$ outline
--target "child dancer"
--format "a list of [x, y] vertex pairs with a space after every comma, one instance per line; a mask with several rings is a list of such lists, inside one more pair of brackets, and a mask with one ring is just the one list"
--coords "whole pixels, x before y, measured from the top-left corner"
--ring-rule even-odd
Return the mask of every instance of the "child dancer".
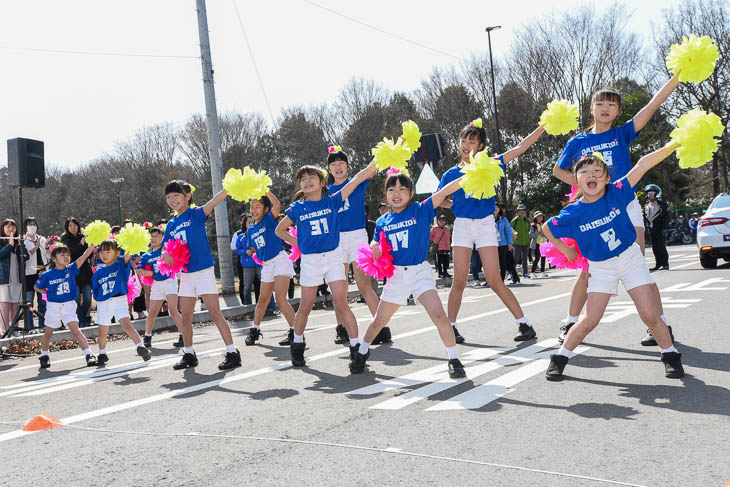
[[[158, 227], [153, 227], [149, 229], [151, 249], [142, 256], [137, 267], [137, 275], [145, 277], [153, 277], [153, 283], [150, 290], [149, 307], [145, 325], [144, 345], [149, 349], [152, 345], [152, 328], [165, 300], [167, 301], [169, 314], [179, 331], [182, 331], [181, 317], [177, 309], [178, 291], [177, 279], [158, 273], [157, 263], [162, 253], [162, 246], [161, 242], [163, 235], [162, 229]], [[145, 269], [149, 265], [153, 270]]]
[[97, 305], [98, 342], [99, 350], [97, 361], [97, 365], [102, 366], [107, 363], [109, 359], [106, 350], [107, 334], [113, 318], [118, 322], [137, 347], [137, 352], [146, 362], [152, 357], [149, 351], [144, 345], [138, 333], [131, 323], [127, 298], [131, 255], [127, 254], [122, 257], [116, 240], [108, 239], [101, 243], [99, 249], [100, 258], [104, 266], [96, 270], [92, 277], [92, 292]]
[[254, 222], [241, 237], [246, 239], [247, 243], [251, 248], [245, 249], [252, 254], [254, 250], [258, 259], [264, 263], [261, 272], [261, 285], [259, 298], [256, 304], [254, 316], [254, 323], [245, 341], [246, 345], [253, 345], [261, 337], [260, 324], [264, 316], [272, 294], [274, 292], [276, 301], [289, 326], [288, 339], [286, 345], [293, 343], [294, 335], [294, 311], [286, 298], [290, 280], [294, 273], [293, 265], [285, 251], [281, 240], [275, 233], [281, 206], [279, 201], [270, 190], [267, 195], [258, 200], [251, 200], [250, 204], [251, 214]]
[[[369, 243], [366, 229], [367, 217], [365, 210], [365, 199], [366, 189], [370, 181], [368, 177], [345, 199], [343, 207], [338, 212], [340, 231], [340, 247], [343, 253], [346, 277], [349, 272], [349, 267], [352, 263], [354, 275], [358, 290], [365, 301], [373, 317], [378, 307], [379, 300], [370, 283], [370, 279], [359, 267], [356, 260], [358, 256], [357, 251], [360, 245]], [[328, 184], [327, 189], [331, 195], [342, 189], [352, 179], [347, 177], [349, 166], [347, 155], [341, 150], [331, 146], [327, 161], [328, 167]], [[340, 316], [336, 313], [338, 324], [336, 328], [335, 344], [345, 344], [350, 341]], [[376, 343], [391, 342], [390, 328], [385, 327], [376, 339]]]
[[[364, 180], [372, 177], [375, 172], [375, 162], [373, 161], [338, 192], [330, 196], [325, 186], [326, 181], [321, 170], [314, 166], [304, 166], [297, 172], [296, 183], [300, 190], [295, 197], [295, 201], [286, 211], [286, 216], [278, 225], [275, 232], [278, 237], [298, 246], [302, 254], [300, 279], [301, 291], [301, 301], [294, 320], [294, 338], [291, 348], [292, 365], [298, 367], [305, 366], [303, 333], [315, 299], [317, 287], [325, 280], [331, 289], [335, 309], [339, 311], [350, 340], [350, 359], [353, 358], [359, 344], [357, 322], [347, 302], [346, 277], [342, 263], [343, 259], [340, 243], [338, 211], [344, 206], [344, 202]], [[295, 222], [298, 238], [293, 237], [285, 230]]]
[[[444, 200], [442, 206], [450, 207], [456, 217], [453, 228], [453, 238], [454, 276], [448, 299], [448, 318], [454, 330], [457, 344], [465, 340], [456, 327], [456, 322], [468, 276], [469, 265], [472, 249], [475, 244], [480, 256], [488, 285], [503, 302], [515, 318], [518, 326], [518, 334], [514, 337], [514, 341], [525, 341], [536, 337], [536, 333], [525, 316], [515, 296], [500, 278], [497, 235], [493, 213], [495, 209], [495, 198], [478, 199], [468, 196], [461, 188], [453, 192], [453, 203]], [[486, 131], [481, 125], [481, 120], [477, 120], [464, 127], [459, 135], [459, 148], [462, 161], [442, 175], [440, 189], [461, 176], [463, 166], [470, 163], [469, 156], [484, 149], [486, 142]], [[498, 157], [503, 166], [523, 153], [543, 134], [544, 128], [539, 126], [516, 146]]]
[[460, 178], [452, 181], [423, 202], [410, 203], [414, 195], [414, 186], [410, 176], [399, 172], [388, 175], [385, 184], [385, 197], [392, 210], [377, 220], [374, 241], [370, 244], [375, 258], [380, 258], [379, 239], [382, 230], [392, 247], [393, 262], [395, 269], [393, 276], [389, 278], [383, 290], [376, 314], [368, 328], [350, 367], [351, 374], [361, 373], [370, 354], [368, 348], [373, 339], [388, 322], [401, 305], [406, 305], [409, 295], [420, 301], [436, 326], [448, 353], [448, 375], [453, 378], [465, 377], [464, 368], [458, 357], [455, 337], [436, 290], [431, 266], [428, 260], [430, 225], [436, 214], [436, 208], [445, 197], [460, 188]]
[[[180, 272], [179, 298], [182, 312], [181, 329], [184, 341], [183, 356], [179, 362], [172, 367], [177, 370], [197, 366], [198, 362], [193, 345], [193, 332], [192, 325], [194, 309], [197, 298], [201, 297], [226, 346], [226, 354], [223, 362], [218, 365], [219, 370], [225, 370], [241, 366], [240, 352], [234, 347], [231, 331], [221, 312], [218, 297], [218, 290], [214, 272], [214, 262], [205, 229], [205, 223], [215, 207], [225, 199], [228, 191], [222, 190], [202, 207], [191, 208], [192, 191], [189, 183], [179, 180], [173, 180], [165, 187], [165, 195], [167, 203], [176, 215], [167, 223], [162, 243], [170, 239], [180, 239], [188, 244], [190, 252], [190, 260], [186, 271]], [[162, 256], [168, 264], [173, 264], [173, 258], [163, 251]]]
[[54, 330], [65, 324], [77, 340], [86, 360], [87, 366], [97, 366], [97, 360], [91, 352], [87, 339], [80, 331], [76, 310], [77, 306], [76, 301], [78, 291], [75, 278], [79, 275], [79, 270], [84, 263], [95, 250], [95, 246], [89, 246], [86, 250], [74, 263], [70, 264], [71, 254], [69, 249], [64, 246], [57, 246], [51, 253], [51, 268], [40, 275], [34, 286], [35, 292], [47, 295], [47, 301], [44, 334], [41, 341], [40, 369], [50, 368], [49, 346]]
[[590, 267], [587, 294], [586, 313], [569, 331], [558, 354], [553, 354], [545, 376], [549, 380], [562, 380], [563, 370], [574, 350], [598, 324], [612, 295], [616, 295], [619, 281], [623, 284], [633, 301], [640, 316], [659, 344], [667, 378], [678, 378], [684, 375], [680, 354], [673, 345], [669, 330], [661, 316], [661, 301], [652, 277], [644, 262], [644, 257], [639, 246], [635, 243], [636, 231], [630, 218], [628, 207], [635, 198], [634, 188], [644, 174], [671, 154], [678, 145], [672, 143], [642, 158], [626, 176], [610, 184], [610, 169], [599, 154], [584, 156], [574, 167], [574, 173], [582, 194], [579, 200], [565, 207], [558, 216], [550, 219], [543, 227], [543, 233], [569, 260], [577, 256], [576, 248], [568, 248], [558, 237], [570, 237], [576, 240], [583, 255], [588, 259]]
[[[613, 89], [600, 89], [592, 97], [590, 110], [595, 122], [587, 131], [578, 134], [569, 140], [553, 170], [554, 176], [571, 186], [576, 184], [571, 168], [576, 164], [581, 157], [596, 152], [601, 153], [609, 169], [611, 180], [617, 181], [628, 173], [632, 166], [629, 150], [629, 145], [638, 135], [661, 105], [679, 84], [676, 73], [633, 118], [623, 125], [614, 128], [613, 124], [621, 112], [621, 95]], [[581, 272], [573, 286], [566, 323], [561, 329], [559, 339], [562, 343], [569, 329], [577, 322], [581, 311], [586, 302], [588, 279], [588, 273]], [[643, 254], [645, 245], [643, 215], [639, 202], [635, 197], [627, 210], [637, 234], [636, 241]], [[649, 334], [642, 343], [649, 339], [648, 345], [657, 345]], [[659, 295], [658, 289], [654, 289], [655, 296]]]

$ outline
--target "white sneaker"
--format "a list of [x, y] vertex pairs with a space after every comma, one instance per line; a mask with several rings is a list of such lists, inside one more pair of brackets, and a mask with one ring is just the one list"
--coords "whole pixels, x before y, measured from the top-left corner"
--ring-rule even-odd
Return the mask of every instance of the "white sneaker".
[[549, 277], [547, 272], [544, 272], [542, 275], [542, 277], [546, 278]]

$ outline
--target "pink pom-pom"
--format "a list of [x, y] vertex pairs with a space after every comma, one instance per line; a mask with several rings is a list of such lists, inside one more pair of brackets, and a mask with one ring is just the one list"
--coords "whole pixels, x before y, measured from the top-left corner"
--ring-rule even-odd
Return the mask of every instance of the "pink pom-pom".
[[152, 225], [152, 223], [148, 221], [145, 221], [143, 224], [144, 227], [147, 228], [151, 227]]
[[[154, 276], [140, 276], [141, 278], [142, 284], [148, 286], [152, 286], [152, 285], [154, 281]], [[145, 264], [144, 270], [150, 271], [154, 271], [153, 270], [150, 264], [146, 265]]]
[[157, 261], [157, 268], [159, 273], [174, 278], [180, 271], [187, 271], [187, 266], [190, 259], [190, 250], [187, 244], [183, 241], [179, 239], [172, 239], [165, 242], [164, 247], [164, 252], [168, 254], [174, 261], [172, 265], [168, 265], [162, 257]]
[[130, 304], [140, 295], [141, 291], [141, 287], [135, 275], [133, 273], [129, 278], [127, 283], [128, 287], [128, 291], [127, 296], [128, 304]]
[[381, 231], [378, 245], [382, 254], [380, 258], [376, 259], [374, 257], [370, 245], [362, 244], [358, 249], [358, 256], [357, 261], [360, 268], [364, 273], [377, 279], [390, 278], [394, 272], [393, 257], [391, 253], [391, 247], [386, 237], [384, 232]]
[[579, 191], [579, 187], [577, 186], [571, 185], [571, 192], [565, 195], [569, 200], [570, 202], [574, 202]]
[[401, 173], [402, 172], [400, 169], [393, 167], [392, 167], [386, 172], [387, 176], [388, 176]]
[[263, 261], [259, 260], [258, 256], [257, 256], [256, 252], [254, 252], [251, 257], [256, 264], [263, 265], [264, 263]]
[[43, 293], [42, 295], [42, 299], [45, 301], [47, 301], [47, 294]]
[[[288, 257], [291, 262], [296, 262], [296, 260], [300, 258], [302, 254], [298, 246], [291, 243], [291, 249], [290, 253]], [[288, 231], [293, 237], [297, 238], [297, 231], [296, 227], [289, 227]]]
[[545, 256], [549, 264], [559, 269], [578, 269], [586, 272], [588, 268], [588, 260], [581, 254], [577, 243], [574, 239], [566, 238], [560, 239], [569, 247], [573, 247], [579, 252], [576, 258], [571, 260], [567, 259], [565, 255], [556, 248], [552, 243], [548, 242], [540, 244], [540, 251], [541, 255]]

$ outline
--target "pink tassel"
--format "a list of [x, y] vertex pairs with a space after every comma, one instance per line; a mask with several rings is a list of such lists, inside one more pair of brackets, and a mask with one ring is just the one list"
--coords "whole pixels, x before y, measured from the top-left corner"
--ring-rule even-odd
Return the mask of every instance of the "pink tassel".
[[255, 263], [261, 265], [265, 264], [264, 263], [263, 261], [259, 260], [257, 255], [255, 251], [252, 255], [252, 258]]
[[[143, 285], [152, 286], [152, 285], [154, 281], [154, 276], [140, 276]], [[152, 267], [149, 264], [144, 267], [144, 270], [151, 271], [153, 271]]]
[[180, 271], [186, 271], [190, 258], [190, 250], [188, 246], [184, 241], [177, 239], [172, 239], [165, 242], [163, 251], [173, 258], [173, 265], [168, 265], [162, 257], [157, 261], [158, 273], [174, 278]]
[[574, 202], [579, 191], [579, 187], [577, 186], [571, 185], [571, 191], [570, 193], [565, 195], [569, 200], [570, 202]]
[[393, 257], [391, 253], [391, 246], [387, 240], [385, 233], [381, 231], [378, 245], [382, 254], [380, 258], [375, 259], [370, 245], [362, 244], [358, 249], [358, 256], [357, 261], [360, 268], [364, 273], [377, 279], [390, 278], [394, 272]]
[[[290, 253], [288, 257], [291, 262], [296, 262], [296, 260], [300, 258], [302, 254], [298, 246], [291, 243], [291, 249]], [[293, 237], [297, 238], [297, 231], [296, 227], [289, 227], [288, 231]]]
[[578, 269], [586, 272], [588, 268], [588, 260], [581, 254], [576, 241], [569, 238], [560, 238], [568, 247], [574, 247], [578, 252], [576, 259], [568, 260], [565, 255], [556, 248], [552, 243], [548, 242], [540, 244], [540, 252], [550, 264], [559, 269]]
[[129, 278], [127, 283], [128, 287], [128, 291], [127, 296], [128, 304], [130, 304], [140, 295], [141, 291], [141, 287], [136, 277], [133, 273]]

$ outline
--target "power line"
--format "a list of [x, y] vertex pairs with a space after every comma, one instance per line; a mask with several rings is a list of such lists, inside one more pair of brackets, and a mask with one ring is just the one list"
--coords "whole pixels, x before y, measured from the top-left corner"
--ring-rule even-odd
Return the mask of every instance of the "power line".
[[234, 7], [240, 28], [255, 72], [266, 106], [274, 128], [276, 128], [276, 122], [262, 81], [252, 50], [251, 45], [249, 41], [235, 0], [231, 0]]
[[59, 54], [93, 55], [98, 56], [131, 57], [175, 59], [199, 59], [199, 56], [173, 55], [163, 55], [139, 53], [104, 52], [100, 51], [86, 51], [59, 49], [35, 48], [8, 46], [0, 45], [0, 49], [9, 50], [13, 50], [29, 52], [37, 52]]
[[329, 8], [318, 4], [309, 0], [302, 0], [306, 3], [335, 15], [346, 19], [352, 22], [403, 41], [427, 50], [462, 61], [462, 58], [453, 54], [434, 48], [392, 32], [387, 31], [379, 27], [372, 25]]

